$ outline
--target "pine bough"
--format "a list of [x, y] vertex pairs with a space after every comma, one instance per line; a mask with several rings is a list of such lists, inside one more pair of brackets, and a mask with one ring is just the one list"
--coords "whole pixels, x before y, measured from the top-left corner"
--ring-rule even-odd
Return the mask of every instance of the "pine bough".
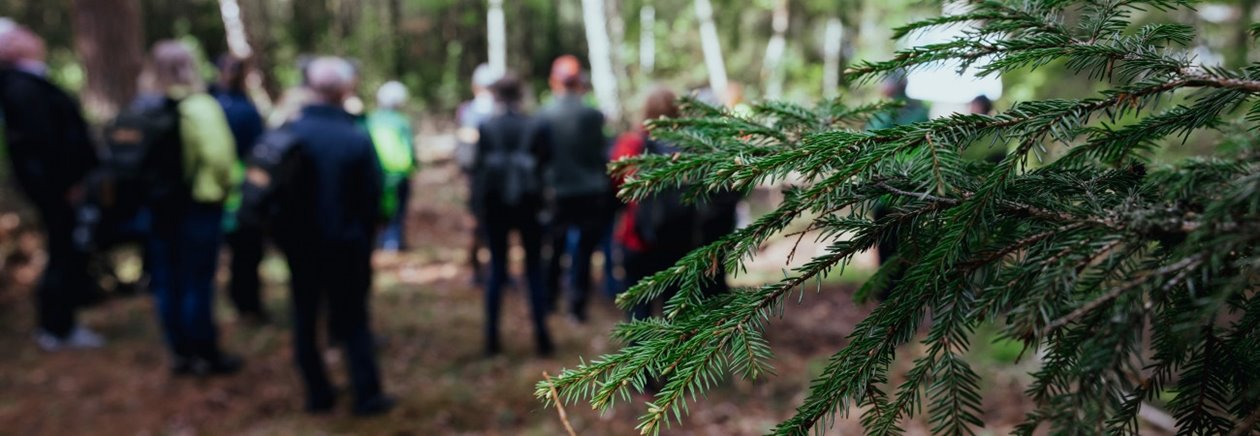
[[[1142, 404], [1167, 396], [1181, 434], [1251, 434], [1260, 419], [1260, 305], [1257, 246], [1260, 241], [1260, 124], [1260, 63], [1235, 71], [1197, 64], [1187, 48], [1196, 36], [1193, 27], [1181, 24], [1131, 25], [1136, 11], [1190, 8], [1180, 1], [1095, 1], [974, 2], [969, 13], [926, 20], [896, 30], [897, 37], [932, 27], [979, 23], [957, 40], [899, 51], [890, 61], [858, 64], [847, 72], [856, 81], [956, 60], [992, 75], [1058, 63], [1107, 87], [1093, 99], [1022, 102], [997, 115], [958, 115], [870, 132], [860, 130], [867, 118], [889, 108], [888, 103], [852, 108], [831, 100], [812, 110], [785, 103], [762, 103], [749, 115], [737, 115], [690, 101], [686, 118], [651, 122], [654, 135], [677, 143], [683, 151], [672, 156], [645, 156], [613, 163], [613, 172], [634, 172], [620, 194], [636, 199], [668, 187], [685, 186], [695, 198], [722, 189], [748, 191], [761, 183], [801, 179], [775, 211], [634, 286], [617, 300], [624, 308], [655, 299], [673, 285], [682, 289], [668, 301], [664, 318], [621, 324], [612, 335], [625, 345], [620, 351], [577, 366], [538, 386], [537, 396], [549, 402], [585, 400], [604, 411], [654, 380], [664, 381], [638, 427], [652, 435], [685, 415], [688, 403], [729, 373], [754, 379], [770, 372], [772, 353], [763, 332], [768, 318], [782, 315], [790, 298], [886, 237], [896, 237], [903, 252], [879, 270], [863, 290], [869, 292], [900, 270], [893, 294], [863, 320], [813, 383], [794, 416], [771, 430], [773, 434], [798, 435], [825, 431], [837, 417], [858, 412], [868, 434], [899, 434], [907, 419], [925, 415], [934, 434], [970, 435], [982, 424], [980, 378], [963, 357], [979, 323], [994, 322], [1041, 360], [1026, 393], [1037, 405], [1015, 433], [1135, 434]], [[699, 291], [721, 263], [734, 272], [767, 241], [802, 219], [830, 247], [779, 282], [705, 299]], [[1151, 159], [1159, 151], [1202, 137], [1217, 138], [1215, 155], [1159, 165]], [[923, 352], [894, 387], [889, 372], [901, 345], [921, 340]], [[1008, 145], [1011, 152], [998, 164], [961, 159], [963, 149]], [[871, 210], [881, 201], [893, 211], [876, 221]], [[1047, 147], [1062, 151], [1051, 160]]]

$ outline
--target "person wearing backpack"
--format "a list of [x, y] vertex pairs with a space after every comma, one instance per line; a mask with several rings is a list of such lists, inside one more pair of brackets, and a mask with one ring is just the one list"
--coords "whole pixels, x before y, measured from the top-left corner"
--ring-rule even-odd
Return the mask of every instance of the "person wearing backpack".
[[146, 119], [151, 123], [133, 129], [155, 140], [147, 142], [152, 149], [147, 158], [149, 204], [153, 217], [153, 227], [147, 248], [146, 260], [150, 262], [151, 283], [166, 341], [173, 358], [172, 372], [176, 375], [211, 375], [235, 373], [241, 369], [243, 360], [220, 350], [213, 312], [215, 274], [217, 270], [225, 200], [232, 187], [232, 169], [237, 160], [234, 140], [224, 112], [217, 101], [206, 93], [191, 49], [181, 42], [169, 40], [154, 44], [146, 74], [154, 89], [163, 96], [154, 107], [135, 108], [140, 114], [122, 114], [107, 134], [114, 139], [137, 134], [120, 124]]
[[[352, 94], [355, 82], [354, 68], [348, 61], [334, 57], [315, 58], [307, 68], [307, 79], [314, 101], [303, 108], [301, 116], [275, 131], [291, 135], [297, 146], [292, 153], [294, 176], [266, 177], [254, 172], [247, 179], [270, 179], [290, 185], [279, 187], [279, 206], [271, 234], [287, 258], [292, 275], [291, 282], [294, 328], [294, 357], [306, 388], [306, 410], [311, 413], [326, 413], [336, 405], [336, 393], [328, 376], [318, 341], [321, 312], [327, 317], [328, 336], [342, 347], [355, 394], [353, 410], [356, 415], [374, 415], [388, 412], [396, 402], [383, 392], [374, 339], [369, 322], [369, 300], [372, 283], [371, 259], [377, 225], [381, 223], [382, 171], [371, 138], [354, 117], [343, 109], [343, 102]], [[271, 132], [262, 141], [270, 143]]]
[[601, 112], [585, 103], [586, 84], [579, 61], [571, 54], [555, 59], [549, 83], [555, 98], [537, 116], [547, 124], [550, 134], [548, 150], [551, 160], [546, 170], [547, 187], [551, 195], [550, 251], [548, 284], [552, 290], [559, 291], [562, 258], [571, 230], [577, 234], [576, 250], [571, 252], [570, 271], [573, 281], [567, 297], [569, 313], [579, 323], [586, 319], [588, 302], [593, 284], [591, 272], [591, 257], [606, 233], [617, 205], [606, 173], [609, 154], [608, 140], [604, 133], [605, 117]]
[[[233, 191], [225, 205], [225, 221], [226, 239], [230, 254], [228, 293], [239, 317], [254, 324], [264, 324], [269, 319], [262, 301], [259, 269], [264, 253], [264, 239], [261, 229], [241, 224], [237, 217], [240, 203], [240, 192]], [[246, 60], [230, 54], [223, 54], [216, 64], [219, 73], [218, 82], [210, 87], [209, 92], [223, 109], [236, 146], [236, 155], [240, 159], [234, 169], [237, 173], [233, 180], [240, 180], [244, 167], [244, 159], [250, 155], [264, 128], [263, 119], [257, 107], [248, 95], [245, 82], [249, 73], [249, 66]]]
[[74, 208], [81, 194], [84, 178], [99, 162], [77, 102], [47, 79], [46, 52], [43, 40], [24, 27], [8, 22], [0, 32], [0, 108], [3, 112], [5, 138], [16, 184], [37, 210], [41, 220], [48, 254], [48, 261], [36, 291], [37, 325], [36, 343], [42, 350], [53, 351], [69, 348], [95, 348], [104, 345], [104, 338], [76, 322], [76, 312], [84, 295], [91, 287], [87, 272], [87, 254], [77, 248], [72, 234], [76, 223]]
[[[697, 206], [683, 201], [681, 189], [668, 189], [637, 202], [629, 202], [622, 210], [615, 238], [624, 249], [626, 281], [627, 285], [632, 286], [647, 277], [672, 266], [690, 251], [699, 245], [701, 234], [698, 228], [701, 216]], [[651, 138], [649, 132], [642, 128], [636, 131], [625, 133], [614, 143], [611, 159], [615, 160], [647, 154], [670, 154], [676, 151], [673, 146]], [[676, 118], [680, 113], [676, 95], [668, 89], [660, 88], [650, 93], [645, 102], [643, 119]], [[629, 314], [632, 319], [644, 319], [652, 315], [653, 309], [650, 304], [636, 307]], [[660, 300], [667, 300], [674, 292], [667, 292]], [[614, 184], [619, 186], [625, 180], [613, 180]]]
[[543, 195], [541, 169], [546, 160], [547, 125], [522, 113], [519, 106], [523, 96], [522, 83], [510, 73], [498, 81], [492, 88], [499, 106], [499, 113], [480, 126], [473, 168], [473, 205], [484, 232], [491, 255], [490, 272], [485, 288], [486, 327], [485, 334], [485, 351], [488, 356], [500, 353], [499, 324], [503, 285], [507, 279], [509, 258], [508, 243], [510, 231], [518, 231], [525, 253], [525, 272], [536, 345], [538, 354], [544, 356], [553, 353], [553, 344], [545, 322], [550, 298], [546, 288], [541, 250], [543, 231], [539, 217], [543, 207]]
[[377, 109], [367, 115], [366, 124], [375, 146], [384, 174], [384, 192], [382, 200], [382, 214], [388, 218], [388, 223], [381, 233], [378, 245], [382, 250], [396, 252], [406, 249], [406, 230], [405, 225], [411, 192], [411, 178], [418, 167], [414, 145], [414, 135], [409, 119], [401, 111], [408, 97], [407, 89], [401, 82], [391, 81], [381, 86], [377, 93]]

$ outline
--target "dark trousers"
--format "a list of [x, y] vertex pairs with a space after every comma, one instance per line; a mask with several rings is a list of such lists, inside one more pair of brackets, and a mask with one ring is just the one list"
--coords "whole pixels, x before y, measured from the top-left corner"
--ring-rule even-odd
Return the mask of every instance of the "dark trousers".
[[609, 194], [596, 194], [560, 198], [556, 199], [553, 222], [550, 227], [550, 253], [547, 282], [551, 290], [559, 290], [563, 273], [562, 262], [570, 230], [574, 230], [577, 236], [576, 247], [570, 254], [569, 276], [572, 281], [566, 297], [571, 313], [579, 319], [585, 319], [589, 299], [593, 283], [591, 272], [591, 258], [604, 236], [613, 217], [612, 198]]
[[[628, 286], [633, 286], [643, 279], [672, 266], [689, 252], [686, 248], [679, 247], [672, 249], [648, 249], [640, 251], [634, 251], [626, 250], [625, 257], [626, 282]], [[645, 319], [652, 316], [656, 310], [655, 306], [671, 298], [676, 293], [678, 289], [669, 289], [656, 301], [634, 307], [629, 313], [631, 320]]]
[[219, 255], [223, 210], [221, 204], [193, 204], [178, 207], [154, 209], [155, 230], [149, 240], [147, 258], [150, 262], [151, 288], [155, 296], [159, 316], [168, 346], [177, 357], [197, 357], [213, 359], [218, 357], [217, 331], [213, 320], [214, 280]]
[[492, 353], [499, 351], [499, 326], [503, 287], [508, 277], [509, 252], [508, 248], [509, 234], [514, 230], [518, 232], [525, 252], [525, 274], [529, 289], [528, 293], [536, 344], [540, 353], [550, 353], [552, 345], [545, 321], [551, 299], [545, 284], [541, 248], [543, 230], [538, 218], [541, 202], [536, 200], [527, 201], [518, 205], [506, 205], [490, 199], [483, 209], [480, 219], [491, 255], [490, 274], [486, 283], [486, 327], [485, 336], [487, 351]]
[[227, 240], [230, 251], [230, 270], [229, 293], [231, 301], [239, 314], [244, 315], [261, 316], [263, 312], [263, 304], [261, 294], [261, 280], [259, 270], [264, 254], [264, 238], [261, 229], [242, 227], [227, 236]]
[[409, 204], [411, 187], [411, 179], [403, 179], [398, 185], [396, 193], [397, 199], [397, 208], [379, 237], [379, 246], [384, 249], [393, 250], [406, 250], [406, 221]]
[[316, 247], [308, 245], [287, 250], [287, 256], [292, 275], [291, 283], [294, 326], [294, 357], [307, 389], [308, 401], [314, 404], [331, 403], [334, 392], [326, 370], [318, 340], [318, 326], [321, 312], [326, 311], [328, 335], [343, 347], [350, 377], [358, 403], [363, 404], [380, 396], [382, 391], [374, 339], [369, 323], [368, 303], [372, 276], [370, 243], [365, 241], [359, 244], [348, 244], [344, 246]]
[[88, 257], [85, 252], [76, 247], [73, 237], [75, 217], [72, 207], [64, 201], [47, 200], [35, 202], [42, 221], [45, 234], [48, 254], [48, 261], [37, 289], [36, 300], [38, 323], [40, 328], [55, 336], [65, 337], [72, 331], [76, 323], [75, 313], [92, 284], [87, 273]]

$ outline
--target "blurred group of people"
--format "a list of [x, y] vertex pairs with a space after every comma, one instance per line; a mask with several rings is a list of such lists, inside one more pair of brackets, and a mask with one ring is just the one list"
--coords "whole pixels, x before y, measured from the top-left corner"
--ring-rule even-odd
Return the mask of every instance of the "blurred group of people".
[[[38, 310], [36, 344], [46, 351], [103, 347], [106, 339], [77, 322], [76, 313], [102, 292], [89, 266], [120, 244], [141, 246], [143, 271], [175, 376], [216, 376], [240, 372], [245, 361], [221, 345], [214, 311], [216, 278], [223, 249], [229, 253], [227, 293], [240, 319], [253, 326], [270, 322], [259, 270], [269, 244], [276, 246], [289, 266], [294, 360], [306, 388], [305, 407], [313, 413], [331, 410], [338, 399], [324, 364], [320, 330], [345, 352], [356, 413], [367, 415], [388, 411], [395, 401], [384, 393], [369, 313], [373, 252], [407, 250], [406, 223], [412, 177], [419, 167], [412, 125], [404, 110], [409, 94], [403, 84], [389, 81], [376, 91], [376, 108], [365, 115], [351, 109], [360, 75], [353, 61], [336, 57], [305, 58], [300, 65], [302, 82], [269, 111], [260, 110], [247, 89], [252, 72], [247, 61], [227, 54], [216, 61], [217, 77], [207, 85], [194, 50], [186, 43], [168, 39], [152, 46], [134, 101], [98, 129], [86, 122], [77, 101], [49, 80], [44, 42], [26, 27], [0, 19], [0, 108], [3, 112], [4, 139], [17, 184], [36, 208], [46, 233], [49, 261], [35, 294]], [[614, 136], [614, 127], [588, 98], [588, 79], [578, 58], [566, 55], [556, 59], [547, 81], [551, 92], [540, 110], [530, 115], [524, 107], [528, 86], [513, 73], [495, 74], [483, 65], [472, 77], [473, 100], [460, 107], [457, 158], [469, 181], [469, 206], [476, 223], [471, 252], [477, 283], [485, 289], [485, 353], [501, 353], [500, 322], [504, 289], [516, 282], [509, 273], [510, 234], [517, 234], [524, 253], [523, 284], [527, 292], [537, 353], [549, 356], [556, 348], [548, 328], [548, 316], [561, 310], [575, 323], [586, 322], [599, 275], [609, 295], [671, 265], [691, 250], [734, 230], [736, 195], [720, 195], [707, 204], [685, 204], [674, 194], [663, 194], [636, 204], [623, 204], [614, 193], [622, 181], [609, 178], [609, 161], [642, 154], [675, 152], [673, 146], [653, 139], [641, 128]], [[642, 120], [679, 116], [675, 93], [663, 88], [653, 91], [643, 110]], [[605, 259], [602, 275], [592, 268], [600, 251]], [[651, 316], [647, 305], [627, 315], [637, 318]], [[477, 253], [489, 251], [488, 266], [482, 269]], [[726, 284], [720, 279], [708, 292], [722, 292]]]
[[[457, 152], [470, 178], [470, 205], [478, 226], [470, 260], [479, 272], [478, 246], [482, 244], [490, 251], [488, 271], [479, 282], [484, 285], [486, 309], [485, 351], [489, 356], [501, 352], [499, 319], [503, 288], [509, 281], [509, 234], [517, 232], [524, 252], [524, 273], [537, 353], [547, 355], [555, 349], [547, 324], [548, 315], [560, 309], [575, 323], [586, 322], [596, 285], [593, 256], [603, 250], [605, 288], [616, 292], [674, 264], [691, 250], [716, 240], [735, 229], [737, 193], [718, 195], [705, 204], [686, 204], [676, 195], [661, 194], [640, 204], [623, 204], [615, 194], [621, 182], [608, 176], [608, 164], [612, 160], [649, 153], [672, 154], [673, 146], [652, 139], [641, 127], [615, 137], [609, 133], [614, 128], [588, 98], [588, 80], [578, 59], [568, 54], [555, 59], [547, 81], [551, 95], [536, 113], [528, 115], [523, 107], [526, 89], [521, 79], [510, 72], [496, 78], [485, 65], [472, 76], [476, 97], [462, 106], [459, 113], [461, 149]], [[662, 87], [649, 95], [640, 120], [679, 116], [676, 94]], [[633, 310], [630, 316], [639, 318], [651, 315], [649, 306]], [[722, 292], [726, 285], [722, 278], [705, 292]]]
[[221, 348], [214, 313], [215, 278], [224, 241], [231, 252], [229, 295], [242, 319], [262, 324], [270, 320], [262, 300], [259, 268], [268, 238], [284, 253], [290, 268], [295, 360], [307, 388], [306, 409], [314, 413], [333, 409], [337, 394], [327, 376], [318, 340], [322, 318], [331, 341], [344, 348], [354, 392], [354, 413], [368, 415], [387, 412], [395, 401], [383, 392], [368, 314], [374, 248], [401, 249], [409, 177], [417, 169], [411, 127], [400, 111], [407, 98], [406, 88], [394, 81], [379, 89], [380, 108], [365, 117], [346, 112], [344, 102], [354, 94], [359, 78], [353, 62], [337, 57], [317, 57], [303, 64], [303, 86], [293, 92], [296, 111], [281, 116], [282, 123], [269, 129], [245, 87], [250, 70], [245, 60], [225, 55], [218, 61], [219, 79], [207, 87], [193, 50], [184, 42], [164, 41], [154, 44], [134, 102], [97, 132], [85, 121], [76, 100], [49, 80], [44, 41], [28, 29], [9, 20], [0, 20], [0, 108], [3, 112], [5, 146], [17, 185], [38, 211], [47, 239], [48, 263], [36, 291], [38, 346], [47, 351], [103, 347], [106, 339], [77, 322], [76, 313], [100, 291], [87, 265], [117, 242], [130, 240], [141, 243], [147, 287], [152, 294], [174, 376], [211, 376], [240, 372], [244, 360]]

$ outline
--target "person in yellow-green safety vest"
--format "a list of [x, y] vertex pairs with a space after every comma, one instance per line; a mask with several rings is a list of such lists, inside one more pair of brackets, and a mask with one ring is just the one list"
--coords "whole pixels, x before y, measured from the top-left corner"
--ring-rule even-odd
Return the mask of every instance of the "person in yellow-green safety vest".
[[408, 98], [408, 91], [404, 85], [395, 81], [390, 81], [381, 86], [376, 94], [377, 108], [366, 117], [366, 125], [373, 141], [384, 177], [383, 194], [381, 201], [382, 214], [388, 218], [388, 224], [380, 236], [378, 246], [385, 251], [398, 251], [406, 249], [405, 224], [410, 194], [411, 176], [418, 168], [414, 144], [414, 135], [409, 119], [401, 111]]

